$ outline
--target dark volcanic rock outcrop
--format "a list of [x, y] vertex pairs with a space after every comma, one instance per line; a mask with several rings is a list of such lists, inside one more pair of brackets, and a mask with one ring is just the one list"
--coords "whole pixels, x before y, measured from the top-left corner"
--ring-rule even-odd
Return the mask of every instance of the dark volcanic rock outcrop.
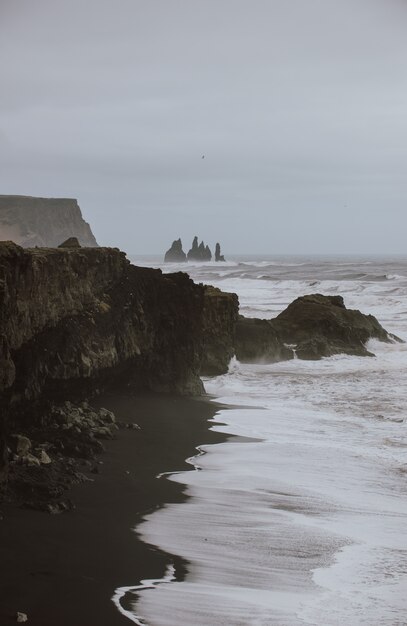
[[346, 309], [342, 296], [325, 296], [318, 294], [314, 294], [298, 298], [292, 303], [272, 322], [272, 326], [277, 332], [282, 341], [291, 344], [297, 344], [296, 353], [299, 358], [308, 359], [317, 359], [321, 357], [344, 353], [349, 355], [366, 356], [373, 355], [366, 348], [366, 344], [369, 339], [377, 339], [383, 342], [390, 342], [398, 339], [383, 328], [374, 316], [364, 314], [357, 310]]
[[204, 301], [204, 289], [183, 273], [163, 275], [160, 270], [132, 266], [120, 250], [107, 248], [65, 248], [24, 250], [10, 242], [0, 244], [0, 329], [2, 337], [2, 352], [0, 357], [5, 366], [3, 389], [11, 389], [12, 404], [37, 398], [45, 391], [50, 393], [71, 385], [88, 385], [112, 377], [116, 370], [134, 386], [173, 391], [200, 391], [199, 373], [201, 342], [201, 313]]
[[47, 247], [56, 247], [70, 237], [77, 237], [81, 246], [92, 247], [98, 246], [96, 240], [88, 223], [84, 221], [76, 199], [56, 198], [45, 198], [10, 195], [0, 195], [0, 240], [10, 240], [24, 247], [42, 246]]
[[215, 252], [215, 261], [218, 262], [225, 262], [225, 258], [224, 255], [221, 254], [221, 248], [219, 243], [216, 243]]
[[253, 318], [247, 318], [243, 316], [239, 316], [236, 328], [236, 356], [239, 361], [246, 363], [266, 362], [270, 363], [293, 359], [293, 351], [285, 346], [283, 342], [269, 320]]
[[238, 299], [236, 294], [224, 292], [212, 286], [205, 286], [205, 293], [203, 315], [203, 351], [200, 374], [209, 376], [222, 374], [227, 372], [229, 363], [235, 352], [235, 339], [236, 324], [238, 317]]
[[193, 261], [200, 261], [202, 262], [207, 261], [211, 261], [212, 257], [212, 253], [207, 245], [206, 247], [203, 241], [198, 245], [198, 238], [199, 237], [195, 236], [193, 241], [192, 246], [187, 255], [187, 259]]
[[359, 311], [346, 309], [342, 296], [326, 296], [314, 294], [301, 297], [294, 301], [277, 318], [270, 320], [247, 319], [241, 316], [237, 325], [236, 346], [236, 357], [243, 362], [265, 361], [272, 362], [294, 357], [294, 353], [301, 359], [313, 360], [338, 354], [345, 354], [361, 356], [373, 356], [366, 348], [367, 341], [373, 338], [384, 342], [401, 341], [396, 337], [388, 333], [372, 315], [365, 315]]
[[187, 257], [185, 253], [182, 248], [182, 243], [181, 238], [173, 242], [171, 247], [165, 254], [164, 262], [187, 262]]
[[11, 242], [5, 242], [0, 244], [0, 475], [4, 469], [6, 433], [18, 432], [17, 427], [32, 428], [40, 423], [50, 404], [92, 396], [96, 389], [102, 389], [111, 384], [123, 384], [133, 390], [148, 390], [192, 394], [202, 394], [203, 388], [199, 375], [202, 369], [204, 350], [211, 348], [216, 372], [226, 371], [228, 359], [233, 352], [233, 320], [237, 313], [237, 296], [209, 296], [204, 286], [195, 284], [185, 273], [164, 274], [159, 270], [132, 266], [120, 250], [107, 248], [54, 248], [25, 250]]

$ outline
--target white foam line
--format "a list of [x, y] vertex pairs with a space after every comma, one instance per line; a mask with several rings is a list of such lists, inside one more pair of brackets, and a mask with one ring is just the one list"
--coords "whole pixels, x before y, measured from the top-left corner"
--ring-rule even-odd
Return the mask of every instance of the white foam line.
[[[202, 468], [197, 464], [195, 460], [206, 453], [204, 449], [200, 446], [198, 446], [194, 449], [196, 449], [198, 453], [193, 456], [186, 459], [185, 462], [193, 466], [194, 471], [200, 471]], [[180, 474], [184, 473], [187, 470], [180, 470], [178, 471], [171, 471], [159, 473], [156, 477], [157, 479], [168, 476]]]
[[121, 600], [126, 594], [130, 592], [134, 593], [138, 591], [142, 591], [148, 589], [154, 589], [160, 584], [172, 582], [176, 580], [175, 571], [175, 567], [171, 564], [167, 566], [165, 575], [159, 579], [151, 579], [141, 580], [139, 586], [130, 586], [120, 587], [116, 589], [114, 595], [112, 596], [112, 600], [121, 614], [139, 626], [146, 626], [147, 623], [145, 622], [143, 617], [135, 615], [131, 611], [125, 610], [121, 604]]
[[[121, 600], [126, 594], [130, 592], [134, 593], [138, 591], [142, 591], [148, 589], [155, 589], [158, 585], [175, 581], [176, 579], [174, 566], [171, 563], [167, 568], [166, 572], [163, 578], [157, 579], [150, 579], [142, 580], [138, 586], [128, 586], [120, 587], [116, 589], [112, 599], [119, 612], [138, 626], [146, 626], [146, 623], [142, 617], [134, 615], [131, 611], [125, 610], [121, 604]], [[186, 463], [192, 465], [195, 471], [200, 471], [202, 468], [196, 463], [196, 459], [205, 454], [205, 450], [200, 446], [195, 447], [197, 454], [186, 459]], [[162, 472], [155, 477], [158, 479], [164, 477], [182, 473], [186, 470], [181, 470], [180, 471]]]

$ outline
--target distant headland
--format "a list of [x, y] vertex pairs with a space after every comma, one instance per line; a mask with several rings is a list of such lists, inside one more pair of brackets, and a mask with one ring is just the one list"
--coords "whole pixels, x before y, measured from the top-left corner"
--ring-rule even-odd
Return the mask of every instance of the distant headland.
[[[212, 260], [212, 253], [208, 245], [205, 245], [203, 240], [198, 245], [198, 238], [196, 235], [193, 240], [191, 248], [187, 254], [183, 251], [181, 239], [175, 240], [165, 254], [164, 261], [166, 262], [175, 262], [177, 263], [191, 261], [206, 262]], [[221, 248], [219, 243], [216, 243], [215, 250], [215, 261], [224, 263], [225, 259], [221, 252]]]
[[76, 237], [80, 245], [84, 247], [97, 247], [97, 242], [88, 223], [83, 218], [80, 208], [76, 199], [64, 198], [47, 198], [16, 195], [0, 195], [0, 240], [10, 240], [25, 248], [36, 247], [54, 247], [71, 237]]

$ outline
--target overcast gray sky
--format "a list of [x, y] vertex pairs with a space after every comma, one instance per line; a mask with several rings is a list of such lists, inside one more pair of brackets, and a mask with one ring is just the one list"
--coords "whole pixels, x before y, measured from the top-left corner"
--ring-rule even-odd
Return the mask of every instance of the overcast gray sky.
[[131, 253], [163, 252], [174, 238], [182, 237], [186, 249], [195, 233], [213, 245], [219, 239], [226, 253], [250, 253], [407, 252], [407, 0], [0, 0], [0, 193], [76, 197], [101, 244], [118, 246]]

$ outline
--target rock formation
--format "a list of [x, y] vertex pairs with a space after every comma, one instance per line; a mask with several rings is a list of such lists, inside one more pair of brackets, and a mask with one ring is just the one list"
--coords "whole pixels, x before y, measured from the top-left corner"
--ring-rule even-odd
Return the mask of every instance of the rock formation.
[[215, 261], [218, 262], [225, 262], [225, 258], [221, 253], [220, 243], [216, 243], [215, 252]]
[[[170, 249], [165, 254], [164, 262], [170, 262], [198, 261], [202, 262], [211, 261], [212, 257], [211, 251], [208, 245], [205, 245], [203, 241], [198, 245], [198, 237], [195, 236], [192, 243], [192, 246], [187, 255], [183, 252], [181, 239], [175, 240]], [[215, 259], [217, 261], [225, 261], [225, 259], [221, 252], [219, 243], [216, 244]]]
[[187, 258], [185, 253], [182, 248], [182, 243], [181, 238], [177, 240], [173, 241], [171, 248], [165, 253], [164, 262], [186, 262]]
[[9, 195], [0, 195], [0, 240], [10, 240], [24, 247], [42, 246], [47, 247], [56, 247], [70, 237], [77, 237], [81, 246], [94, 247], [98, 244], [88, 223], [84, 221], [77, 201], [73, 199], [55, 198], [45, 198]]
[[58, 246], [60, 248], [80, 248], [81, 246], [77, 238], [78, 237], [70, 237]]
[[278, 362], [293, 359], [293, 353], [292, 349], [287, 348], [269, 320], [253, 318], [249, 318], [239, 315], [236, 330], [236, 355], [239, 361], [246, 363], [257, 363], [261, 362], [268, 363]]
[[51, 406], [47, 412], [42, 414], [40, 423], [32, 431], [31, 438], [17, 433], [8, 435], [9, 456], [8, 465], [7, 498], [20, 503], [29, 508], [46, 511], [53, 514], [62, 513], [73, 508], [70, 500], [61, 499], [63, 492], [73, 484], [83, 482], [89, 479], [83, 474], [83, 470], [93, 473], [99, 473], [99, 466], [95, 457], [104, 451], [103, 440], [114, 438], [119, 427], [125, 426], [117, 422], [113, 413], [103, 408], [95, 409], [86, 402], [76, 405], [68, 401], [59, 406]]
[[219, 289], [211, 286], [205, 286], [205, 293], [203, 313], [203, 352], [200, 371], [201, 375], [211, 376], [226, 373], [229, 363], [235, 352], [235, 340], [236, 324], [238, 317], [238, 299], [236, 294], [223, 292]]
[[[204, 286], [196, 284], [184, 273], [164, 274], [159, 270], [132, 266], [120, 250], [107, 248], [38, 248], [25, 250], [11, 242], [2, 242], [0, 246], [0, 479], [5, 476], [7, 464], [6, 433], [20, 433], [39, 426], [50, 404], [92, 396], [94, 390], [121, 383], [133, 390], [150, 390], [197, 395], [204, 391], [199, 375], [203, 371], [226, 372], [229, 359], [234, 350], [234, 320], [237, 316], [238, 304], [235, 294], [209, 293]], [[211, 356], [203, 360], [206, 349]]]
[[206, 247], [203, 241], [198, 245], [198, 238], [196, 235], [193, 240], [192, 246], [187, 255], [187, 259], [191, 261], [201, 261], [199, 262], [211, 261], [212, 257], [212, 253], [207, 245]]
[[357, 310], [346, 309], [342, 296], [325, 296], [317, 294], [301, 297], [297, 299], [273, 321], [274, 327], [283, 341], [297, 345], [296, 353], [299, 358], [308, 359], [317, 359], [324, 356], [329, 356], [342, 353], [359, 356], [372, 356], [365, 345], [369, 339], [376, 339], [383, 342], [400, 341], [397, 337], [388, 333], [372, 315], [366, 315]]
[[268, 320], [248, 319], [240, 316], [236, 331], [236, 354], [238, 359], [244, 362], [262, 361], [273, 362], [296, 356], [301, 359], [314, 360], [338, 354], [346, 354], [360, 356], [375, 356], [365, 348], [368, 339], [377, 339], [384, 342], [401, 341], [397, 337], [387, 332], [372, 315], [366, 315], [357, 310], [346, 309], [342, 296], [328, 296], [314, 294], [298, 298], [292, 303], [276, 319]]
[[[291, 358], [314, 359], [341, 353], [370, 356], [365, 343], [372, 338], [387, 342], [398, 340], [385, 330], [373, 316], [346, 309], [340, 296], [308, 295], [296, 300], [276, 318], [271, 320], [248, 319], [238, 315], [238, 296], [193, 282], [185, 273], [164, 274], [159, 270], [132, 266], [120, 250], [108, 248], [84, 248], [72, 247], [24, 249], [11, 242], [1, 242], [0, 247], [0, 485], [7, 477], [10, 458], [15, 463], [11, 470], [24, 487], [47, 484], [46, 488], [56, 493], [72, 482], [68, 475], [80, 481], [80, 473], [72, 472], [67, 458], [53, 454], [59, 445], [70, 455], [89, 455], [102, 448], [99, 439], [111, 436], [115, 427], [113, 418], [105, 413], [98, 414], [82, 401], [108, 386], [123, 385], [132, 391], [147, 390], [197, 395], [204, 392], [200, 376], [224, 374], [234, 353], [243, 362], [273, 362]], [[68, 502], [50, 504], [53, 513], [69, 509]], [[36, 471], [27, 478], [27, 466]], [[67, 406], [66, 400], [83, 404]]]

